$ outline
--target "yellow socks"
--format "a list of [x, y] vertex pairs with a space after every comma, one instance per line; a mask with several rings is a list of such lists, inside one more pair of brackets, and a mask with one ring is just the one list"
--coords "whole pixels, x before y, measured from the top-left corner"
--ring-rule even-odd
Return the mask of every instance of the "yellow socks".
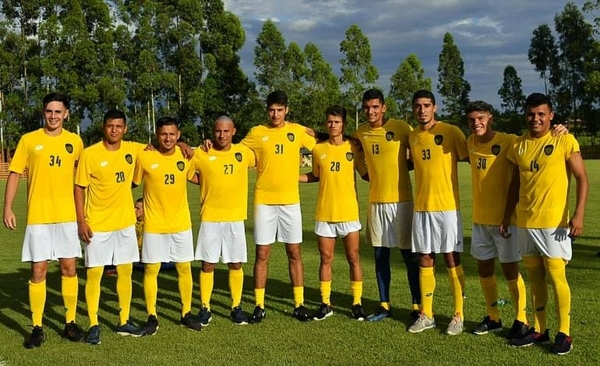
[[516, 316], [516, 320], [523, 322], [523, 323], [528, 324], [526, 313], [526, 290], [524, 281], [520, 274], [516, 280], [508, 281], [508, 286]]
[[464, 314], [464, 307], [463, 288], [458, 276], [457, 271], [458, 266], [451, 268], [447, 268], [449, 276], [450, 288], [452, 292], [454, 300], [454, 313], [458, 314], [462, 319]]
[[119, 310], [120, 308], [119, 317], [120, 322], [119, 325], [125, 324], [129, 319], [132, 294], [132, 272], [133, 268], [132, 263], [117, 265], [116, 268], [117, 273], [116, 290], [118, 296]]
[[255, 305], [258, 306], [263, 309], [265, 308], [265, 288], [255, 288], [254, 293], [255, 291]]
[[293, 291], [294, 303], [295, 303], [294, 307], [296, 308], [304, 303], [304, 287], [302, 286], [296, 286], [298, 287], [293, 287]]
[[182, 304], [182, 308], [181, 313], [183, 317], [186, 314], [191, 311], [192, 296], [193, 288], [193, 284], [191, 268], [191, 262], [179, 262], [175, 264], [178, 275], [178, 285]]
[[559, 326], [558, 331], [568, 335], [570, 334], [570, 321], [571, 299], [571, 294], [566, 275], [566, 262], [561, 258], [544, 258], [544, 264], [551, 284], [554, 290], [556, 302], [557, 315]]
[[331, 305], [330, 294], [331, 296], [331, 281], [321, 281], [320, 284], [320, 290], [322, 302], [324, 304]]
[[351, 292], [353, 299], [353, 305], [359, 304], [363, 304], [362, 303], [363, 281], [351, 281]]
[[229, 271], [229, 285], [231, 296], [232, 302], [231, 306], [233, 310], [234, 307], [240, 306], [242, 297], [243, 287], [244, 273], [242, 268], [238, 269], [239, 270], [231, 269]]
[[424, 314], [430, 318], [433, 318], [433, 312], [432, 308], [433, 304], [433, 297], [436, 285], [435, 275], [433, 267], [420, 267], [420, 285], [422, 300], [422, 310]]
[[148, 315], [157, 315], [156, 307], [158, 287], [158, 280], [157, 280], [161, 265], [161, 263], [154, 263], [150, 264], [145, 264], [144, 278], [143, 281], [144, 294], [146, 305]]
[[547, 328], [546, 308], [548, 297], [547, 286], [545, 274], [545, 270], [543, 260], [541, 257], [527, 256], [523, 258], [523, 262], [528, 271], [532, 299], [534, 311], [534, 329], [542, 334]]
[[99, 324], [98, 319], [98, 314], [100, 295], [101, 290], [100, 286], [101, 280], [104, 270], [104, 266], [99, 266], [97, 267], [92, 267], [87, 269], [87, 277], [85, 286], [85, 290], [86, 302], [88, 310], [88, 315], [90, 323], [90, 327], [94, 326]]
[[202, 306], [210, 310], [210, 303], [214, 286], [214, 272], [206, 272], [200, 271], [200, 290]]
[[61, 276], [61, 289], [64, 304], [66, 311], [65, 315], [66, 319], [66, 324], [76, 320], [76, 315], [78, 299], [78, 276], [70, 277]]
[[485, 300], [486, 308], [487, 313], [492, 321], [498, 322], [500, 317], [499, 316], [499, 312], [497, 306], [498, 295], [497, 286], [496, 276], [493, 275], [488, 277], [479, 277], [480, 283]]
[[32, 314], [32, 326], [42, 326], [42, 322], [45, 304], [46, 298], [46, 280], [38, 283], [32, 283], [30, 279], [28, 284], [30, 309]]

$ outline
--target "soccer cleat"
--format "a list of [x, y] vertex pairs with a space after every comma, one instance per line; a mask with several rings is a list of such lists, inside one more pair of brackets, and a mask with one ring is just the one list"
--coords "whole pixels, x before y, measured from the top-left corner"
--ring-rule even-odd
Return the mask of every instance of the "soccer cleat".
[[292, 316], [302, 322], [310, 321], [311, 317], [307, 309], [304, 305], [300, 305], [293, 310]]
[[95, 325], [89, 328], [87, 336], [85, 340], [86, 343], [92, 345], [98, 345], [101, 343], [100, 336], [100, 329], [99, 325]]
[[41, 345], [45, 340], [45, 335], [41, 326], [37, 326], [33, 327], [32, 332], [29, 338], [29, 339], [24, 342], [24, 347], [28, 349], [36, 348], [41, 346]]
[[555, 342], [551, 349], [552, 353], [559, 355], [566, 355], [571, 351], [573, 347], [572, 342], [572, 338], [564, 333], [559, 331], [555, 337]]
[[122, 336], [130, 336], [136, 338], [146, 335], [146, 332], [144, 328], [141, 328], [137, 326], [132, 322], [129, 319], [125, 324], [117, 326], [116, 331], [116, 333]]
[[515, 347], [525, 347], [530, 346], [534, 344], [546, 344], [550, 343], [549, 330], [547, 329], [543, 334], [538, 332], [533, 328], [530, 328], [526, 336], [519, 338], [515, 338], [510, 341], [511, 345]]
[[523, 338], [528, 334], [529, 330], [528, 326], [524, 323], [520, 321], [515, 319], [512, 326], [508, 332], [506, 336], [508, 339]]
[[409, 315], [412, 323], [413, 323], [418, 319], [420, 315], [420, 311], [415, 309], [416, 310], [412, 310]]
[[202, 327], [208, 326], [210, 322], [212, 319], [212, 314], [208, 308], [204, 307], [200, 310], [200, 311], [198, 315], [198, 319]]
[[333, 311], [331, 307], [328, 305], [324, 303], [322, 303], [316, 313], [312, 315], [312, 319], [318, 321], [324, 320], [332, 315], [333, 315]]
[[491, 332], [493, 333], [502, 331], [502, 323], [500, 319], [498, 322], [490, 319], [490, 316], [486, 316], [478, 326], [473, 330], [473, 334], [478, 335], [483, 335], [487, 334]]
[[147, 322], [143, 325], [142, 329], [143, 329], [146, 335], [152, 335], [156, 334], [158, 329], [159, 329], [159, 323], [157, 319], [156, 315], [149, 315]]
[[75, 342], [80, 342], [84, 340], [84, 334], [81, 328], [73, 321], [70, 321], [72, 322], [66, 324], [63, 331], [62, 336], [64, 338], [70, 341]]
[[250, 325], [251, 324], [258, 324], [266, 317], [266, 313], [264, 309], [257, 305], [254, 309], [253, 313], [249, 320]]
[[381, 321], [385, 319], [386, 318], [391, 317], [391, 310], [386, 310], [383, 306], [379, 306], [375, 311], [373, 314], [369, 315], [366, 319], [371, 322]]
[[366, 315], [361, 304], [356, 304], [352, 306], [352, 318], [358, 321], [363, 321], [366, 319]]
[[247, 325], [249, 321], [248, 317], [247, 316], [243, 311], [241, 306], [237, 306], [232, 309], [232, 310], [230, 314], [230, 317], [234, 324], [239, 325]]
[[202, 325], [199, 321], [195, 316], [193, 316], [191, 312], [187, 312], [181, 319], [180, 324], [185, 327], [186, 327], [192, 330], [199, 331], [202, 329]]
[[445, 333], [449, 335], [458, 335], [462, 333], [463, 331], [463, 321], [461, 317], [457, 314], [452, 319], [450, 323], [447, 328]]
[[429, 317], [423, 313], [421, 313], [419, 317], [407, 330], [411, 333], [419, 333], [425, 330], [435, 328], [436, 324], [434, 319]]

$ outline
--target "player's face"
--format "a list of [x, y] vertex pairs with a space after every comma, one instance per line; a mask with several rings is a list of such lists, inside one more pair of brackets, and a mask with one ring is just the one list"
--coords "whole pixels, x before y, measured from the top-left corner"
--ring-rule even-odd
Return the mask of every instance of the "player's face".
[[104, 140], [110, 144], [114, 144], [118, 143], [122, 141], [123, 137], [127, 130], [126, 122], [121, 118], [115, 118], [117, 119], [112, 119], [105, 122], [103, 126]]
[[141, 221], [143, 220], [144, 212], [143, 202], [136, 202], [134, 206], [136, 218], [137, 221]]
[[373, 99], [363, 102], [362, 109], [366, 116], [369, 124], [373, 127], [378, 127], [382, 125], [385, 112], [386, 112], [386, 105], [378, 99]]
[[343, 134], [344, 124], [343, 120], [341, 116], [327, 115], [327, 117], [326, 126], [329, 132], [330, 137], [333, 138], [341, 136]]
[[544, 135], [550, 131], [551, 122], [554, 116], [554, 114], [547, 104], [543, 104], [535, 107], [528, 107], [526, 111], [526, 118], [531, 136], [534, 137], [540, 137]]
[[430, 98], [419, 98], [414, 101], [412, 106], [414, 115], [420, 125], [424, 126], [429, 124], [434, 121], [436, 109], [436, 107], [433, 103]]
[[158, 129], [157, 134], [158, 146], [158, 150], [162, 153], [168, 153], [174, 151], [178, 140], [180, 136], [180, 131], [176, 125], [164, 125]]
[[232, 143], [232, 139], [236, 132], [234, 125], [231, 121], [224, 120], [216, 122], [213, 130], [215, 140], [214, 142], [218, 150], [228, 150]]
[[60, 132], [63, 126], [64, 120], [68, 118], [69, 112], [65, 105], [61, 102], [57, 101], [52, 101], [47, 104], [43, 110], [45, 122], [45, 129], [49, 132]]
[[280, 127], [284, 125], [285, 119], [288, 112], [288, 107], [283, 105], [277, 104], [273, 104], [269, 106], [268, 105], [267, 110], [271, 123], [272, 127]]
[[487, 134], [492, 133], [492, 125], [493, 117], [490, 112], [482, 111], [474, 111], [467, 114], [467, 121], [469, 125], [471, 131], [474, 135], [479, 136], [483, 136]]

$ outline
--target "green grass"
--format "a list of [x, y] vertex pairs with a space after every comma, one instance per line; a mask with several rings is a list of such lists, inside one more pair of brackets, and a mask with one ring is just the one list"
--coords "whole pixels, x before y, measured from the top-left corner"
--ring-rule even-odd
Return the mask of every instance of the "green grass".
[[[493, 335], [477, 337], [467, 333], [456, 337], [442, 335], [453, 309], [445, 267], [441, 261], [437, 267], [437, 286], [434, 307], [438, 329], [414, 335], [406, 332], [409, 300], [404, 268], [399, 251], [393, 251], [392, 318], [379, 323], [355, 322], [349, 318], [351, 301], [347, 267], [341, 244], [336, 249], [332, 295], [335, 315], [322, 322], [299, 323], [290, 316], [293, 306], [284, 247], [277, 243], [272, 250], [266, 296], [267, 319], [260, 325], [235, 326], [228, 319], [230, 301], [226, 267], [221, 264], [216, 271], [214, 296], [212, 302], [213, 322], [201, 332], [193, 332], [179, 327], [179, 299], [175, 272], [164, 272], [160, 275], [158, 305], [160, 329], [155, 336], [136, 339], [119, 337], [114, 332], [118, 308], [113, 277], [104, 277], [100, 309], [102, 344], [96, 347], [71, 343], [60, 338], [64, 317], [60, 292], [60, 276], [56, 263], [51, 264], [48, 279], [48, 294], [44, 321], [47, 341], [40, 349], [26, 350], [21, 344], [30, 331], [27, 284], [30, 273], [28, 264], [19, 262], [25, 219], [25, 181], [21, 182], [15, 209], [20, 223], [16, 233], [0, 228], [0, 365], [72, 364], [77, 365], [194, 365], [207, 363], [213, 365], [307, 364], [364, 365], [389, 364], [436, 365], [594, 365], [600, 362], [596, 323], [600, 286], [598, 279], [600, 260], [595, 254], [599, 249], [600, 228], [599, 221], [600, 193], [593, 188], [600, 186], [600, 161], [587, 161], [592, 189], [588, 203], [585, 234], [574, 243], [574, 260], [567, 266], [572, 292], [572, 332], [575, 347], [572, 353], [562, 358], [549, 353], [548, 348], [536, 347], [517, 349], [510, 347], [502, 337]], [[479, 322], [485, 311], [474, 260], [468, 254], [471, 232], [471, 203], [469, 166], [460, 164], [462, 209], [467, 247], [463, 260], [467, 277], [465, 311], [465, 327], [470, 330]], [[317, 185], [301, 185], [305, 240], [303, 247], [307, 307], [316, 310], [320, 301], [318, 273], [319, 256], [312, 228]], [[378, 299], [371, 248], [363, 244], [361, 251], [364, 274], [364, 305], [367, 313], [375, 308]], [[252, 240], [252, 217], [248, 221], [249, 264], [245, 266], [243, 305], [247, 312], [253, 309], [253, 287], [252, 266], [254, 255]], [[132, 304], [132, 318], [139, 323], [146, 318], [142, 286], [142, 272], [133, 272], [134, 292]], [[84, 269], [81, 261], [78, 321], [85, 329], [88, 323], [84, 298]], [[198, 190], [191, 186], [189, 192], [195, 234], [198, 226]], [[359, 193], [363, 223], [366, 216], [367, 184], [359, 182]], [[511, 305], [500, 308], [502, 316], [509, 327], [514, 317]], [[500, 298], [509, 299], [509, 292], [498, 270]], [[554, 306], [549, 304], [550, 328], [556, 329]], [[196, 282], [194, 292], [194, 312], [199, 308], [199, 290]], [[194, 263], [194, 279], [198, 280], [199, 264]], [[0, 191], [4, 191], [5, 182], [0, 180]]]

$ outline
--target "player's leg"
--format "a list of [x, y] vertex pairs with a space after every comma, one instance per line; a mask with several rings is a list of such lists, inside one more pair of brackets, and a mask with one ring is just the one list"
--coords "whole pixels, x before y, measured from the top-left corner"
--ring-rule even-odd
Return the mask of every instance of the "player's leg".
[[199, 315], [200, 323], [204, 326], [208, 326], [210, 321], [212, 320], [212, 315], [210, 306], [214, 284], [214, 272], [216, 265], [216, 261], [212, 263], [206, 261], [202, 261], [202, 265], [200, 275], [200, 284], [201, 308]]
[[[328, 227], [331, 229], [331, 223], [319, 223], [317, 221], [315, 231], [318, 234], [317, 239], [320, 256], [319, 274], [321, 298], [321, 304], [317, 312], [312, 315], [313, 320], [323, 320], [334, 314], [331, 306], [331, 293], [332, 271], [332, 264], [336, 239], [332, 230], [327, 230], [324, 228]], [[319, 233], [328, 235], [322, 237]]]
[[366, 319], [364, 311], [362, 307], [363, 277], [362, 267], [360, 263], [360, 247], [359, 243], [360, 239], [360, 232], [357, 230], [349, 232], [343, 238], [344, 245], [345, 249], [346, 259], [349, 265], [351, 291], [352, 297], [352, 315], [354, 319], [361, 321]]
[[395, 229], [394, 214], [389, 214], [389, 205], [377, 203], [371, 203], [368, 211], [367, 226], [368, 230], [367, 237], [374, 250], [375, 270], [377, 284], [379, 295], [380, 305], [376, 308], [375, 312], [366, 318], [370, 321], [380, 321], [391, 316], [390, 295], [391, 275], [390, 260], [391, 246], [397, 245], [397, 241], [394, 237]]
[[395, 229], [397, 232], [396, 236], [398, 241], [400, 250], [407, 273], [407, 277], [411, 298], [412, 310], [410, 314], [412, 323], [419, 317], [420, 311], [421, 298], [419, 278], [420, 277], [419, 258], [419, 254], [412, 251], [411, 243], [413, 212], [413, 201], [409, 202], [402, 202], [397, 204], [397, 209]]
[[242, 264], [241, 262], [234, 262], [236, 263], [228, 262], [229, 274], [229, 287], [232, 301], [230, 317], [235, 325], [243, 325], [248, 324], [248, 316], [243, 312], [241, 304], [244, 275]]
[[278, 215], [277, 212], [277, 206], [256, 204], [254, 215], [254, 240], [256, 244], [255, 253], [255, 260], [253, 268], [254, 280], [255, 308], [250, 320], [251, 323], [260, 323], [265, 316], [265, 291], [268, 273], [268, 262], [270, 254], [271, 246], [276, 240]]
[[192, 304], [193, 283], [192, 274], [191, 263], [194, 258], [193, 237], [191, 229], [164, 235], [168, 241], [169, 253], [168, 262], [175, 263], [175, 267], [178, 274], [178, 286], [180, 294], [182, 306], [181, 313], [180, 324], [192, 330], [199, 331], [202, 327], [196, 316], [191, 314]]
[[29, 300], [32, 319], [32, 324], [34, 327], [42, 327], [43, 317], [46, 299], [46, 280], [48, 264], [48, 261], [44, 260], [39, 262], [31, 262], [31, 277], [28, 284]]

